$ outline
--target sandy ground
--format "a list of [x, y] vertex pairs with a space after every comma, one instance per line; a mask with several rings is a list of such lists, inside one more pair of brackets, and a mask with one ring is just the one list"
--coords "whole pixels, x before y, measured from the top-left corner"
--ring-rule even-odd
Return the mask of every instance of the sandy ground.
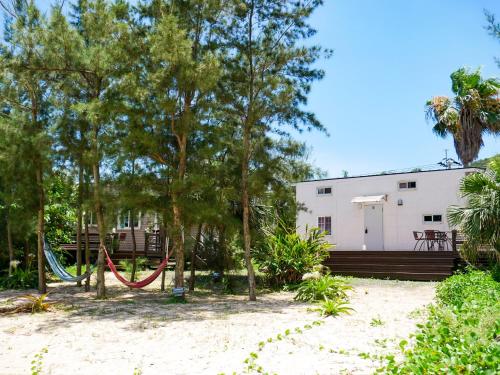
[[[310, 310], [311, 305], [293, 302], [293, 294], [285, 292], [260, 295], [258, 302], [248, 303], [243, 296], [199, 294], [191, 297], [189, 304], [166, 304], [164, 294], [154, 290], [132, 291], [112, 282], [112, 276], [107, 274], [109, 299], [102, 301], [94, 300], [95, 292], [85, 293], [73, 286], [50, 284], [50, 298], [64, 303], [52, 312], [40, 314], [21, 314], [0, 317], [0, 374], [28, 374], [36, 354], [47, 348], [40, 363], [43, 374], [237, 374], [250, 370], [244, 362], [253, 351], [258, 357], [250, 363], [268, 373], [285, 374], [370, 374], [380, 365], [373, 355], [397, 351], [397, 343], [414, 331], [416, 322], [423, 319], [423, 307], [433, 301], [435, 283], [402, 282], [361, 279], [352, 279], [353, 291], [350, 305], [355, 311], [348, 315], [323, 319]], [[0, 293], [0, 304], [6, 304], [8, 299], [25, 293], [5, 291]], [[259, 342], [266, 342], [265, 346], [259, 351]]]

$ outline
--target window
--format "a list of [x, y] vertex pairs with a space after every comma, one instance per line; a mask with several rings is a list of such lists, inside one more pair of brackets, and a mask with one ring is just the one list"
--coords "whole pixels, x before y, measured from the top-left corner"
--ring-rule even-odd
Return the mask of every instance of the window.
[[318, 187], [317, 190], [317, 195], [331, 195], [332, 193], [332, 187]]
[[326, 232], [327, 235], [331, 235], [332, 231], [331, 230], [331, 216], [325, 216], [323, 217], [318, 217], [318, 225], [319, 229], [323, 232]]
[[416, 181], [402, 181], [398, 182], [398, 188], [399, 190], [416, 189]]
[[[128, 212], [121, 213], [118, 218], [118, 229], [130, 229], [132, 219], [130, 211], [126, 211]], [[136, 213], [133, 222], [134, 220], [134, 228], [137, 228], [136, 229], [140, 228], [140, 219], [141, 215], [140, 213]]]
[[87, 224], [90, 226], [96, 226], [97, 224], [95, 214], [94, 216], [93, 212], [89, 212], [91, 213], [87, 213]]
[[423, 215], [423, 220], [425, 224], [436, 223], [442, 223], [442, 215], [440, 214], [427, 214]]

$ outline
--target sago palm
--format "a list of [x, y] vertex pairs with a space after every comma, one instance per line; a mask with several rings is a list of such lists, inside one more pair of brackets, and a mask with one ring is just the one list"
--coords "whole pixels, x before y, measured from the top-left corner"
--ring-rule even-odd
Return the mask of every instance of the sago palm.
[[472, 72], [466, 68], [461, 68], [451, 74], [452, 90], [455, 95], [452, 99], [443, 95], [434, 97], [426, 103], [426, 117], [434, 122], [433, 132], [443, 138], [449, 134], [453, 136], [455, 149], [459, 158], [464, 166], [476, 159], [483, 144], [483, 133], [500, 134], [500, 102], [498, 97], [500, 88], [500, 81], [495, 78], [485, 79], [481, 78], [480, 69]]
[[458, 229], [463, 233], [465, 238], [464, 248], [470, 256], [476, 254], [479, 246], [486, 245], [496, 250], [497, 259], [500, 254], [500, 156], [497, 156], [490, 162], [486, 171], [479, 173], [471, 174], [463, 178], [460, 187], [461, 195], [467, 199], [467, 206], [463, 207], [451, 206], [448, 210], [448, 220], [450, 224]]

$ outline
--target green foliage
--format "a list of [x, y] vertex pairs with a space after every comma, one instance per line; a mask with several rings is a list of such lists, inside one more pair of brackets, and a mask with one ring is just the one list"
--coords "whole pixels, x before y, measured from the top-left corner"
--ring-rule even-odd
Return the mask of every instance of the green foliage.
[[484, 172], [471, 174], [464, 177], [461, 182], [460, 187], [461, 196], [467, 199], [467, 207], [451, 206], [448, 210], [448, 221], [462, 232], [465, 238], [463, 249], [464, 256], [473, 257], [477, 254], [478, 250], [481, 245], [486, 245], [496, 250], [499, 257], [500, 255], [500, 156], [490, 161], [488, 165], [488, 169]]
[[436, 295], [438, 300], [444, 304], [450, 306], [455, 306], [460, 308], [465, 302], [473, 296], [480, 296], [481, 299], [494, 301], [496, 299], [500, 302], [500, 283], [496, 282], [490, 273], [486, 273], [483, 271], [469, 269], [466, 273], [457, 274], [448, 279], [437, 286]]
[[498, 125], [500, 121], [500, 112], [497, 97], [500, 87], [500, 82], [497, 78], [482, 79], [480, 68], [473, 71], [466, 68], [461, 68], [451, 74], [452, 90], [455, 96], [451, 98], [440, 96], [434, 97], [426, 103], [427, 109], [427, 118], [434, 122], [433, 132], [437, 135], [444, 138], [449, 134], [453, 137], [456, 152], [463, 165], [467, 166], [476, 159], [483, 144], [483, 133], [499, 134], [500, 130]]
[[386, 323], [379, 317], [375, 318], [372, 318], [371, 323], [370, 321], [370, 326], [374, 327], [377, 326], [382, 326]]
[[419, 329], [414, 336], [415, 344], [408, 348], [408, 342], [404, 339], [400, 345], [404, 355], [403, 361], [399, 364], [392, 355], [387, 357], [387, 366], [378, 370], [383, 373], [404, 374], [496, 374], [500, 372], [500, 344], [497, 339], [500, 335], [500, 284], [492, 279], [490, 273], [479, 271], [475, 271], [464, 274], [452, 276], [446, 280], [439, 286], [437, 295], [438, 303], [429, 307], [429, 317], [427, 323], [418, 325]]
[[318, 309], [315, 309], [323, 316], [331, 316], [335, 317], [341, 314], [347, 314], [354, 310], [347, 305], [342, 299], [325, 299], [327, 300], [320, 301]]
[[11, 276], [0, 277], [0, 288], [5, 289], [27, 289], [36, 288], [38, 280], [37, 271], [29, 268], [27, 270], [17, 267], [12, 272]]
[[[130, 259], [124, 259], [119, 261], [119, 266], [124, 269], [125, 273], [130, 276], [132, 274], [133, 264], [132, 260]], [[148, 262], [147, 258], [141, 257], [137, 257], [136, 260], [136, 272], [140, 272], [146, 270], [147, 262]]]
[[43, 362], [44, 356], [48, 351], [48, 350], [45, 346], [39, 353], [35, 354], [34, 358], [31, 362], [31, 375], [38, 375], [42, 374], [43, 366]]
[[318, 228], [314, 228], [306, 232], [305, 236], [298, 234], [295, 229], [291, 230], [282, 227], [276, 229], [273, 233], [268, 231], [263, 245], [256, 251], [255, 258], [260, 265], [261, 270], [266, 273], [273, 284], [280, 285], [299, 282], [305, 273], [313, 271], [316, 266], [321, 265], [323, 261], [328, 255], [328, 249], [330, 245], [324, 241], [324, 234]]
[[353, 288], [346, 283], [345, 279], [329, 275], [325, 275], [317, 279], [311, 279], [303, 281], [299, 286], [295, 298], [296, 300], [308, 302], [314, 302], [328, 300], [339, 300], [346, 301], [348, 298], [346, 292]]
[[29, 294], [22, 297], [21, 298], [28, 300], [29, 309], [31, 310], [31, 313], [39, 313], [48, 311], [53, 303], [54, 302], [46, 302], [47, 296], [48, 298], [48, 293], [45, 293], [41, 295], [33, 295]]

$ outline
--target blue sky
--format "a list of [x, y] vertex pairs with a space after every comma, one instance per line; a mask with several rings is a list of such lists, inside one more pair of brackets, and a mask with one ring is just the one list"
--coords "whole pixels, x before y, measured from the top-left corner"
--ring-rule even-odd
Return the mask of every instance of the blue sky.
[[[317, 132], [300, 135], [312, 148], [311, 161], [328, 172], [330, 177], [338, 176], [345, 169], [352, 175], [433, 164], [441, 160], [447, 148], [455, 158], [452, 139], [438, 139], [431, 131], [432, 125], [426, 122], [424, 108], [426, 100], [436, 95], [451, 95], [449, 74], [461, 66], [482, 67], [484, 76], [500, 76], [493, 57], [500, 56], [500, 44], [486, 33], [483, 8], [500, 16], [500, 0], [420, 0], [416, 1], [388, 0], [325, 0], [325, 5], [313, 17], [312, 22], [319, 31], [314, 41], [335, 50], [333, 58], [319, 64], [326, 72], [326, 78], [315, 85], [310, 97], [309, 108], [314, 111], [330, 133], [329, 139]], [[500, 152], [500, 138], [486, 137], [480, 158]]]
[[[483, 10], [487, 9], [500, 17], [500, 0], [325, 0], [325, 5], [314, 14], [311, 22], [319, 30], [313, 41], [335, 51], [332, 58], [317, 65], [326, 71], [325, 79], [314, 85], [307, 108], [315, 112], [330, 134], [330, 138], [319, 132], [295, 134], [311, 147], [310, 161], [327, 172], [330, 177], [339, 176], [344, 169], [351, 175], [415, 167], [437, 163], [443, 158], [445, 148], [456, 159], [452, 139], [438, 139], [431, 131], [432, 125], [426, 122], [424, 108], [426, 100], [436, 95], [451, 95], [449, 74], [461, 66], [482, 67], [484, 77], [499, 76], [499, 70], [492, 57], [500, 55], [500, 44], [487, 34], [484, 28], [486, 23]], [[487, 157], [500, 152], [500, 138], [486, 136], [479, 158]], [[38, 4], [46, 10], [51, 2], [39, 0]]]

